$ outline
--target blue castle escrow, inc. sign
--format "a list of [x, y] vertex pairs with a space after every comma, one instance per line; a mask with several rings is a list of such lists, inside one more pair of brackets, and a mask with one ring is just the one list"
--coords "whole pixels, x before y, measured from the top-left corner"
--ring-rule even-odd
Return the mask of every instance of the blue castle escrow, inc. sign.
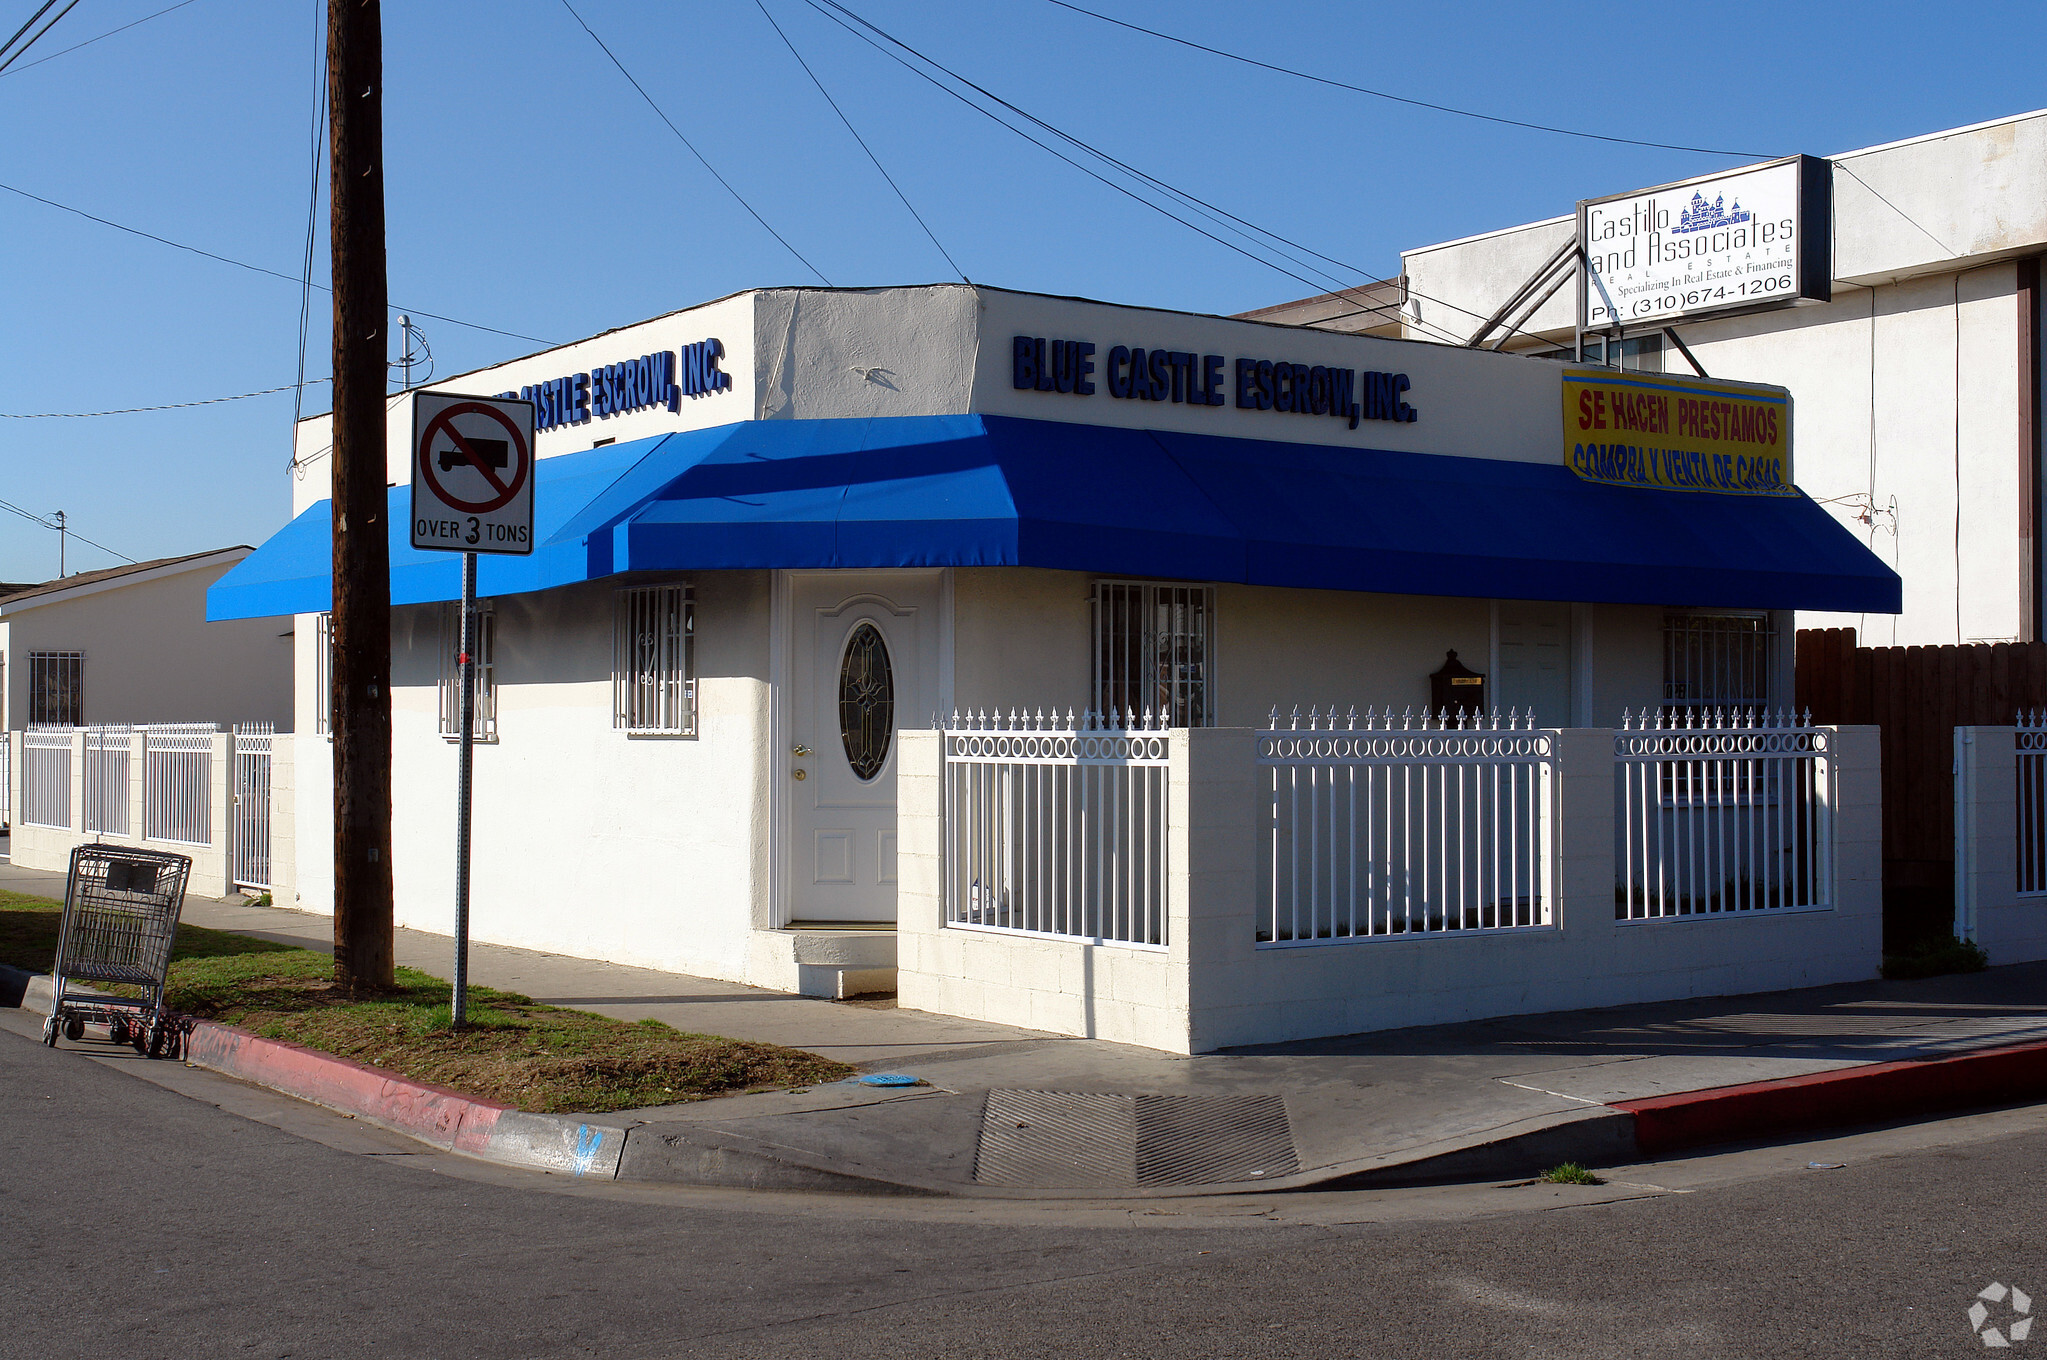
[[661, 351], [501, 393], [500, 398], [532, 401], [535, 406], [535, 430], [545, 430], [658, 406], [678, 412], [682, 397], [696, 398], [731, 389], [731, 375], [717, 367], [725, 352], [720, 339], [710, 338], [669, 351]]

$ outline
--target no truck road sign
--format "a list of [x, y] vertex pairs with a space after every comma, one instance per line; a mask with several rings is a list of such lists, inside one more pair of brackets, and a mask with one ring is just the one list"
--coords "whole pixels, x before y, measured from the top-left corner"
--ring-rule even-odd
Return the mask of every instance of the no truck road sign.
[[527, 555], [533, 549], [534, 407], [531, 401], [433, 392], [415, 392], [413, 412], [411, 542], [414, 548], [458, 552]]

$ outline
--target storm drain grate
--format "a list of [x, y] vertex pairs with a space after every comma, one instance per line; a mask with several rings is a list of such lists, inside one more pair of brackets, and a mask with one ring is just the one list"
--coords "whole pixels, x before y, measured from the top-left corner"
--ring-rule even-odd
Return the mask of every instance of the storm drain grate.
[[1104, 1094], [998, 1089], [988, 1092], [974, 1175], [983, 1184], [1024, 1188], [1127, 1188], [1268, 1180], [1293, 1174], [1299, 1168], [1283, 1099], [1277, 1094], [1237, 1096], [1183, 1096]]

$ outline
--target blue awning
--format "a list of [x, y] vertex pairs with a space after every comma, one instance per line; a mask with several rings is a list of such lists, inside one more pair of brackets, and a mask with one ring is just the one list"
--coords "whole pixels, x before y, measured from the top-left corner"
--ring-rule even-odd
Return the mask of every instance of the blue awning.
[[[1558, 465], [1340, 448], [971, 415], [742, 423], [657, 437], [539, 461], [536, 471], [536, 549], [531, 557], [481, 557], [478, 593], [503, 596], [629, 572], [720, 569], [1020, 566], [1275, 586], [1463, 597], [1894, 613], [1902, 607], [1900, 578], [1811, 500], [1622, 487], [1585, 482]], [[330, 607], [330, 504], [311, 506], [209, 591], [211, 620], [325, 611]], [[409, 487], [390, 491], [393, 604], [456, 599], [460, 556], [408, 547]]]

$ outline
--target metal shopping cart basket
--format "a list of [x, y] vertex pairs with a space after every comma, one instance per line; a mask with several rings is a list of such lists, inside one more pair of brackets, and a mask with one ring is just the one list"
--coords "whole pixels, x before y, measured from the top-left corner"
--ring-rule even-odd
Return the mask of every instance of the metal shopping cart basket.
[[[187, 856], [97, 843], [73, 849], [53, 974], [53, 1005], [42, 1035], [46, 1045], [55, 1046], [58, 1035], [75, 1042], [84, 1038], [87, 1024], [105, 1025], [109, 1042], [129, 1044], [149, 1057], [178, 1057], [190, 1022], [167, 1014], [163, 1006], [164, 983], [192, 862]], [[75, 988], [76, 983], [120, 984], [141, 994], [136, 997]]]

